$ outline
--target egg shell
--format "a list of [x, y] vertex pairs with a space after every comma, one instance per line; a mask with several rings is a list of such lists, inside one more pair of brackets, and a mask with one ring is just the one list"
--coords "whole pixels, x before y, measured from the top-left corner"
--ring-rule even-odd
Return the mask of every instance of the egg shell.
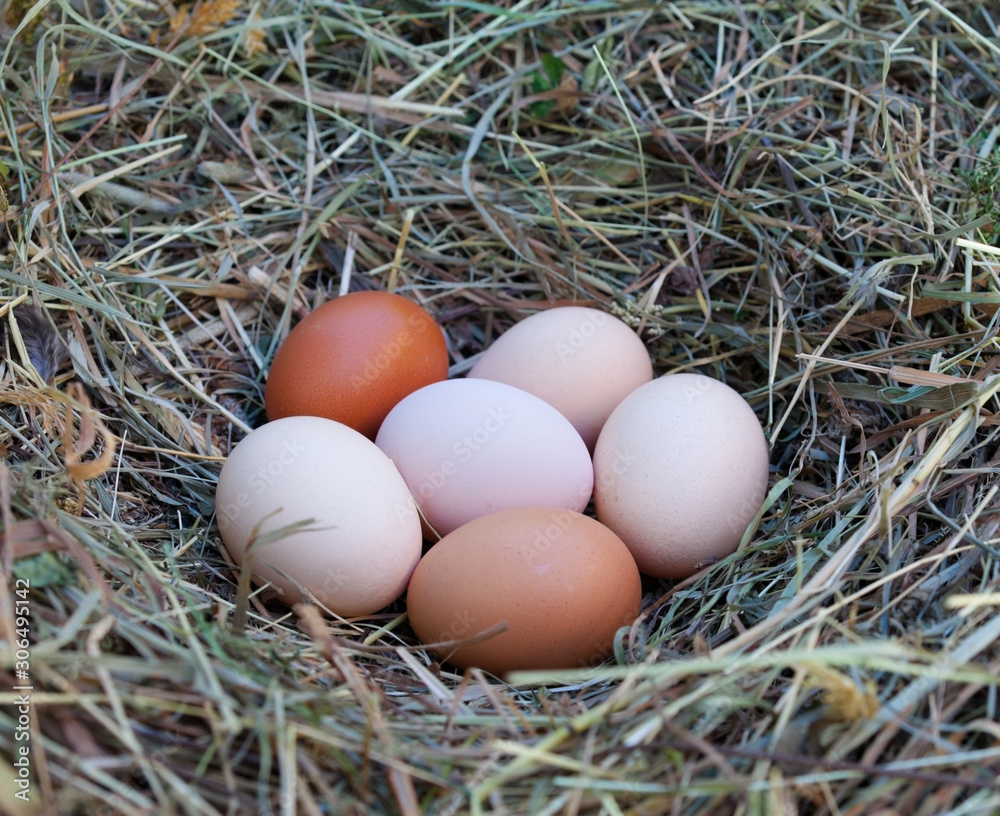
[[253, 547], [253, 574], [258, 580], [271, 582], [279, 591], [279, 599], [289, 606], [302, 600], [296, 581], [332, 612], [345, 617], [371, 614], [400, 597], [421, 554], [422, 542], [419, 514], [404, 481], [387, 457], [367, 438], [345, 425], [327, 419], [303, 416], [279, 419], [253, 431], [235, 446], [219, 475], [216, 497], [217, 518], [222, 539], [235, 562], [242, 565], [250, 539], [311, 518], [314, 522], [275, 541]]
[[424, 555], [414, 572], [407, 594], [408, 616], [419, 640], [430, 645], [471, 638], [505, 621], [507, 630], [467, 647], [439, 646], [438, 657], [459, 668], [478, 667], [499, 676], [513, 670], [570, 668], [596, 666], [611, 653], [616, 630], [633, 622], [640, 610], [641, 584], [638, 570], [627, 548], [613, 532], [590, 517], [560, 508], [536, 507], [507, 510], [477, 518], [444, 537]]
[[502, 509], [546, 504], [580, 512], [588, 505], [593, 485], [593, 470], [587, 447], [567, 419], [543, 400], [509, 385], [481, 379], [456, 379], [432, 384], [407, 396], [387, 415], [375, 442], [393, 461], [409, 487], [430, 527], [443, 536], [475, 518]]
[[426, 310], [401, 295], [378, 291], [349, 293], [322, 304], [296, 325], [279, 348], [270, 367], [265, 388], [265, 406], [268, 419], [302, 415], [318, 416], [342, 422], [372, 439], [389, 410], [406, 395], [426, 385], [447, 378], [448, 354], [443, 332]]
[[642, 573], [661, 578], [683, 578], [692, 575], [700, 565], [734, 553], [746, 529], [762, 505], [767, 490], [769, 450], [760, 423], [748, 403], [734, 389], [708, 376], [680, 373], [660, 377], [634, 391], [612, 413], [601, 432], [594, 454], [595, 484], [594, 501], [597, 518], [617, 533], [630, 549]]
[[569, 419], [592, 451], [605, 421], [615, 407], [630, 393], [653, 378], [652, 365], [645, 345], [635, 332], [620, 319], [597, 309], [570, 306], [553, 308], [533, 314], [507, 330], [490, 345], [469, 372], [467, 377], [489, 379], [518, 387], [548, 402]]

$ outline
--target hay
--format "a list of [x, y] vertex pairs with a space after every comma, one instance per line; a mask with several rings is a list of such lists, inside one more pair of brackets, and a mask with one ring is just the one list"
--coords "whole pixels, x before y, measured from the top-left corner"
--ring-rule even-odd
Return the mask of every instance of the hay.
[[[993, 4], [941, 0], [871, 3], [510, 0], [504, 2], [249, 3], [203, 0], [194, 5], [8, 1], [4, 6], [1, 145], [7, 229], [0, 314], [7, 328], [0, 384], [0, 505], [3, 533], [0, 807], [16, 813], [503, 814], [986, 814], [1000, 811], [998, 453], [996, 351], [1000, 217], [1000, 18]], [[456, 375], [501, 331], [542, 303], [600, 305], [641, 330], [659, 373], [697, 369], [746, 393], [770, 436], [774, 474], [767, 503], [739, 553], [676, 585], [647, 580], [642, 613], [606, 665], [584, 671], [522, 674], [503, 684], [474, 671], [462, 677], [434, 663], [409, 632], [402, 603], [366, 620], [324, 622], [304, 608], [301, 619], [256, 594], [237, 611], [237, 575], [217, 549], [213, 490], [221, 459], [262, 416], [261, 392], [269, 359], [294, 321], [339, 290], [389, 287], [425, 305], [448, 331]], [[29, 579], [30, 707], [27, 730], [18, 731], [16, 659], [18, 579]], [[30, 734], [31, 802], [14, 799], [18, 736]]]

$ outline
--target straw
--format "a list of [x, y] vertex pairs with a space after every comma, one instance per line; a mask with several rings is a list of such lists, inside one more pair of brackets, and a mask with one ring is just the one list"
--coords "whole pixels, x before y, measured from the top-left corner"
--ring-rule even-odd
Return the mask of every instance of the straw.
[[[635, 0], [379, 0], [369, 3], [202, 0], [194, 4], [15, 3], [5, 5], [0, 142], [4, 259], [0, 264], [0, 449], [3, 588], [0, 592], [0, 808], [13, 813], [230, 814], [793, 814], [903, 813], [978, 816], [1000, 812], [1000, 677], [997, 314], [1000, 297], [1000, 14], [986, 3], [748, 3]], [[427, 307], [449, 336], [452, 373], [462, 374], [498, 334], [537, 309], [577, 303], [609, 311], [639, 332], [660, 375], [692, 370], [728, 382], [754, 407], [772, 447], [768, 499], [737, 552], [681, 582], [644, 580], [642, 611], [601, 665], [494, 677], [444, 666], [408, 626], [403, 599], [367, 618], [338, 620], [305, 603], [291, 611], [247, 579], [221, 549], [214, 500], [219, 467], [237, 442], [264, 421], [263, 386], [277, 347], [312, 307], [349, 290], [391, 289]], [[18, 731], [17, 653], [24, 581], [29, 582], [30, 731]], [[15, 800], [19, 733], [29, 733], [31, 802]]]

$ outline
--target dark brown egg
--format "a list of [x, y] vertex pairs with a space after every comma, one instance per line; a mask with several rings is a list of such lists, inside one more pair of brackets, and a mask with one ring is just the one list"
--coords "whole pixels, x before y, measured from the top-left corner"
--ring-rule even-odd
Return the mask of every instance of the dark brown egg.
[[345, 424], [373, 439], [383, 419], [402, 398], [424, 386], [447, 378], [448, 355], [443, 333], [428, 311], [402, 296], [384, 292], [372, 291], [347, 294], [325, 303], [296, 325], [278, 350], [271, 365], [265, 389], [265, 408], [269, 419], [303, 415], [325, 417]]

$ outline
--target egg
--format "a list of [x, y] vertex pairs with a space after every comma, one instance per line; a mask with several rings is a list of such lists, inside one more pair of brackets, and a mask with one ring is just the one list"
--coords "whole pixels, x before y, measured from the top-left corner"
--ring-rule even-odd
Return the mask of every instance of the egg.
[[767, 490], [769, 451], [763, 431], [753, 410], [735, 390], [712, 378], [696, 374], [680, 373], [660, 377], [634, 391], [612, 412], [601, 433], [594, 452], [594, 504], [597, 518], [618, 534], [631, 551], [641, 571], [654, 577], [679, 579], [692, 575], [700, 566], [733, 553], [752, 519], [761, 507]]
[[588, 506], [593, 484], [593, 470], [587, 447], [569, 421], [547, 402], [513, 386], [482, 379], [457, 379], [431, 384], [407, 396], [389, 412], [376, 437], [376, 444], [390, 457], [405, 480], [430, 528], [443, 536], [476, 517], [503, 509], [544, 504], [579, 511]]
[[243, 565], [251, 541], [261, 542], [252, 548], [252, 572], [256, 579], [274, 584], [281, 602], [291, 605], [302, 600], [299, 584], [330, 611], [344, 617], [366, 615], [381, 609], [401, 595], [421, 554], [422, 540], [419, 514], [404, 481], [387, 457], [366, 437], [345, 425], [325, 418], [301, 416], [278, 419], [254, 430], [237, 444], [221, 469], [216, 492], [216, 510], [222, 541], [235, 562]]
[[[459, 668], [478, 667], [499, 676], [513, 670], [594, 667], [610, 654], [617, 629], [632, 623], [640, 611], [641, 578], [629, 550], [613, 532], [590, 517], [557, 507], [532, 507], [506, 510], [477, 518], [444, 537], [426, 553], [414, 571], [407, 594], [407, 610], [413, 630], [422, 642], [431, 646], [439, 658]], [[467, 640], [505, 624], [507, 629], [475, 644], [456, 647], [447, 642]]]
[[447, 377], [448, 353], [442, 331], [428, 312], [405, 297], [380, 291], [366, 291], [347, 294], [324, 303], [298, 323], [280, 346], [271, 364], [265, 388], [265, 409], [269, 420], [298, 415], [318, 416], [342, 422], [372, 439], [389, 410], [407, 394]]
[[597, 309], [571, 306], [553, 308], [533, 314], [507, 330], [489, 346], [466, 376], [504, 382], [532, 393], [555, 407], [569, 419], [592, 451], [605, 420], [623, 398], [654, 377], [651, 362], [645, 346], [636, 333], [618, 318]]

